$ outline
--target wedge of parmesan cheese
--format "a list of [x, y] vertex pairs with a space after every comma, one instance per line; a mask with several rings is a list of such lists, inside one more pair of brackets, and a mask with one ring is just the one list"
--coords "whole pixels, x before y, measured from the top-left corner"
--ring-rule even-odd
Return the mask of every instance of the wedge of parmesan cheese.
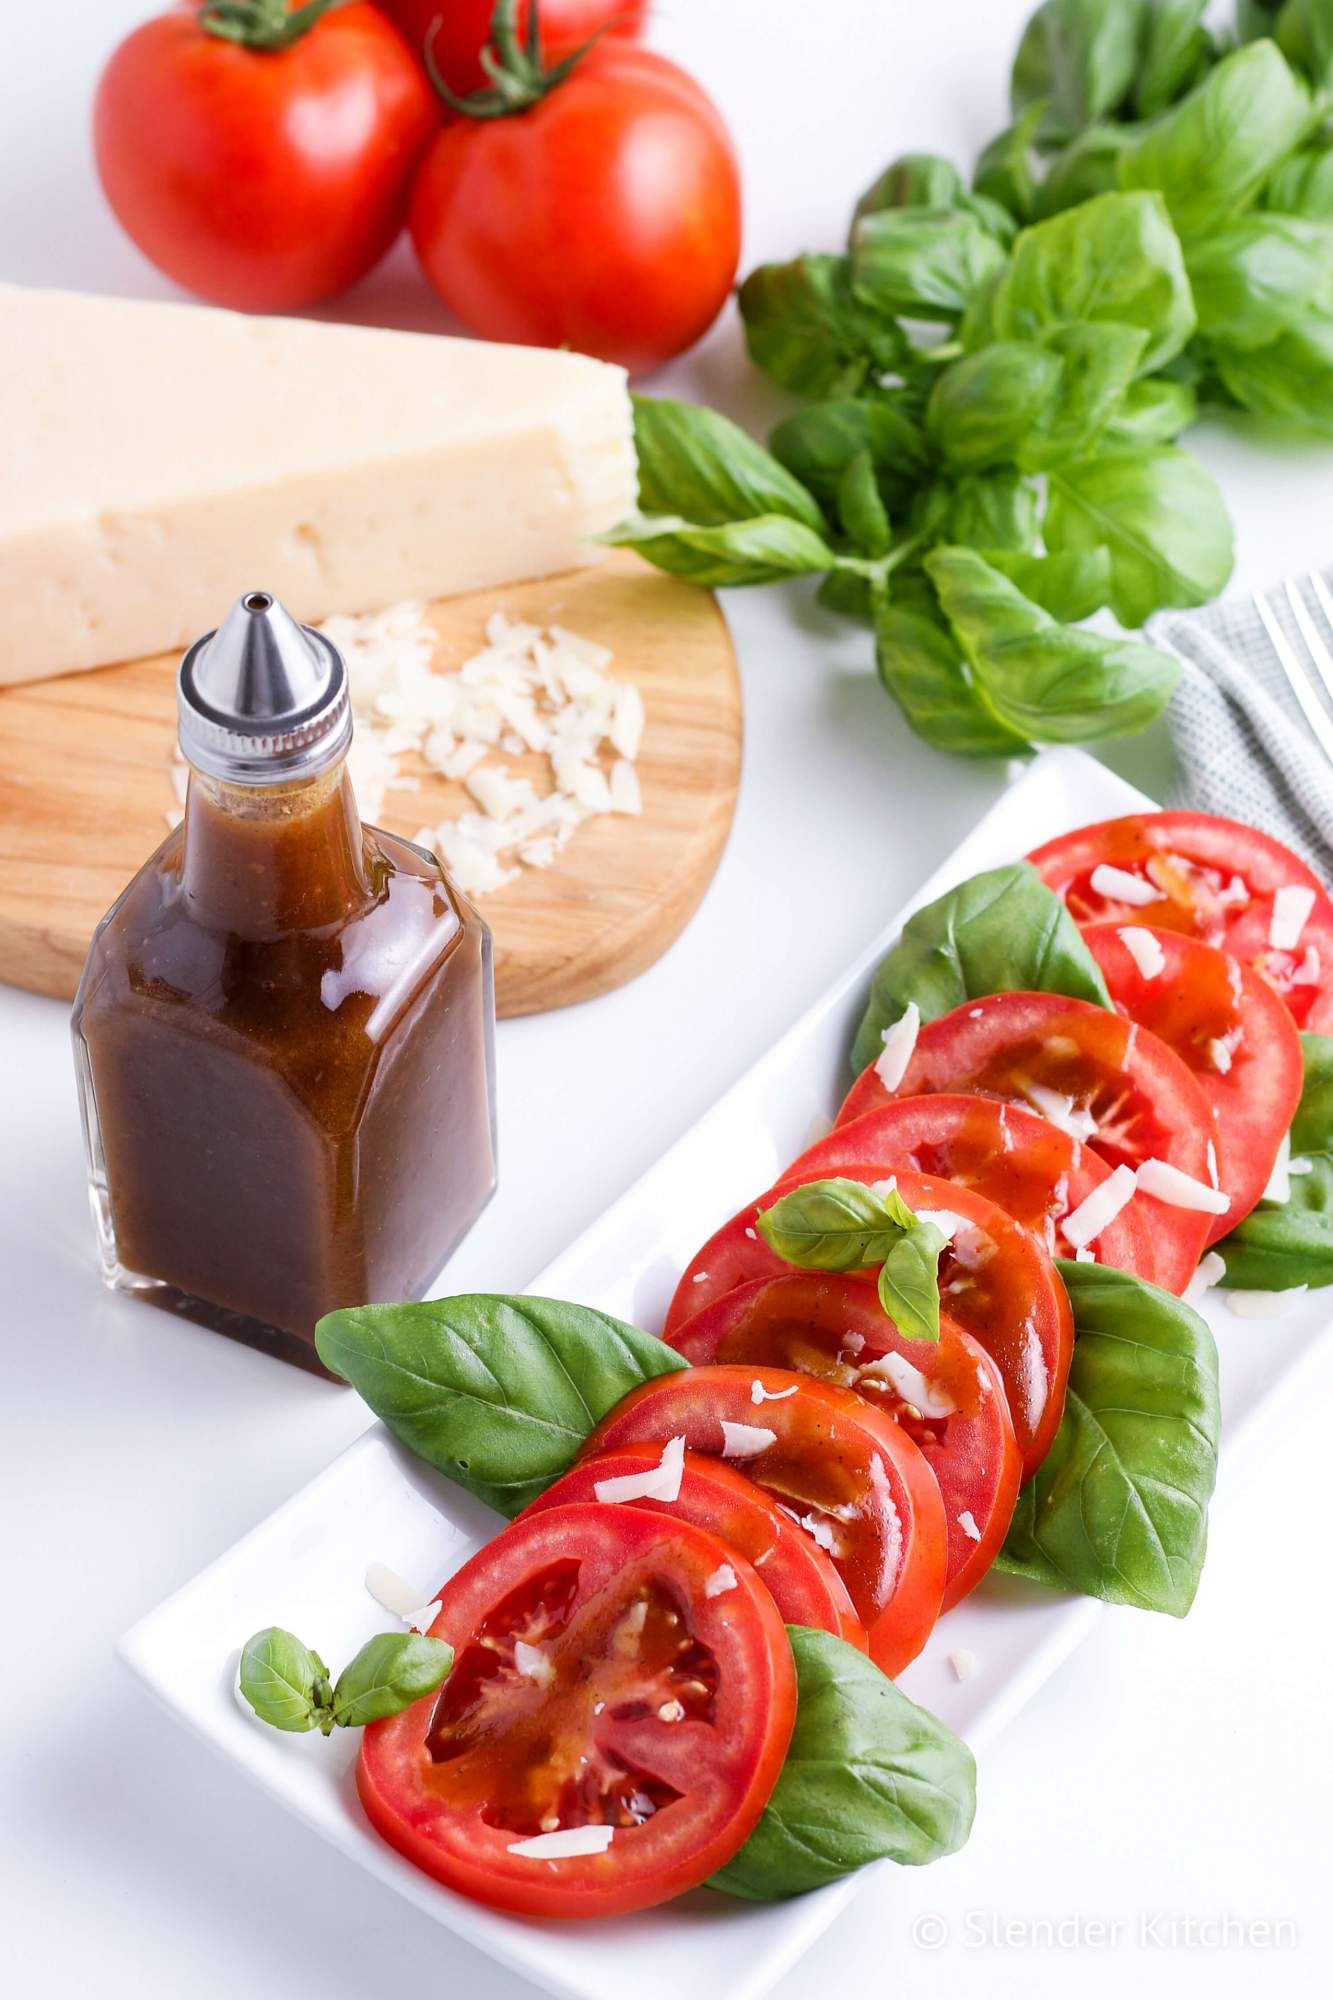
[[[632, 510], [637, 483], [625, 372], [574, 353], [230, 313], [210, 308], [0, 286], [0, 425], [7, 473], [0, 491], [0, 582], [7, 608], [0, 685], [181, 648], [212, 627], [241, 591], [263, 585], [303, 622], [552, 574], [596, 559], [592, 538]], [[625, 757], [636, 747], [633, 696], [615, 723]]]

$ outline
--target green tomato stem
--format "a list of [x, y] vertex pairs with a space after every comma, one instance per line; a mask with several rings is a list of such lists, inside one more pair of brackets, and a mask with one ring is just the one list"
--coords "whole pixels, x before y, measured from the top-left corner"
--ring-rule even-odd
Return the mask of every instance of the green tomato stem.
[[264, 53], [280, 52], [291, 46], [313, 28], [330, 11], [347, 4], [349, 0], [305, 0], [305, 4], [288, 13], [284, 0], [208, 0], [199, 13], [199, 25], [211, 36]]

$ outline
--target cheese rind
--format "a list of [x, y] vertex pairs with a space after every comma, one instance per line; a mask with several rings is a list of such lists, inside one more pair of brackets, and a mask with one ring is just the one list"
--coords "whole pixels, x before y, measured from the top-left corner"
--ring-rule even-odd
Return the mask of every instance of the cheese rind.
[[0, 685], [184, 647], [210, 627], [244, 589], [272, 590], [303, 622], [557, 573], [597, 559], [594, 537], [632, 510], [637, 486], [625, 371], [575, 354], [303, 321], [257, 318], [206, 308], [0, 287], [0, 433], [6, 441], [0, 496], [0, 584], [7, 610]]

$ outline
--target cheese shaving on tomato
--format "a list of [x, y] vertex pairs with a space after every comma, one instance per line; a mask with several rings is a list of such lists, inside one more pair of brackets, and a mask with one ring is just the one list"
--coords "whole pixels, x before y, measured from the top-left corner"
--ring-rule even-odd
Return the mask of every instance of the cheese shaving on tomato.
[[670, 1439], [664, 1447], [658, 1465], [642, 1472], [615, 1476], [595, 1482], [593, 1491], [597, 1502], [613, 1504], [649, 1499], [669, 1504], [678, 1500], [682, 1481], [685, 1439], [683, 1435]]
[[981, 1539], [981, 1531], [971, 1510], [964, 1510], [956, 1517], [959, 1526], [967, 1537], [978, 1543]]
[[1097, 1121], [1086, 1107], [1078, 1107], [1072, 1097], [1031, 1079], [1020, 1078], [1020, 1087], [1034, 1110], [1076, 1141], [1082, 1142], [1095, 1136], [1097, 1132]]
[[514, 1664], [520, 1674], [540, 1685], [548, 1685], [555, 1677], [555, 1666], [543, 1648], [518, 1639], [514, 1647]]
[[1136, 1191], [1136, 1179], [1133, 1170], [1121, 1164], [1073, 1210], [1063, 1218], [1060, 1227], [1066, 1239], [1076, 1251], [1089, 1245], [1110, 1225], [1133, 1198]]
[[1084, 1245], [1075, 1250], [1075, 1261], [1082, 1263], [1095, 1263], [1097, 1260], [1095, 1251], [1089, 1245]]
[[1300, 964], [1291, 975], [1291, 984], [1296, 985], [1317, 985], [1322, 977], [1320, 955], [1314, 946], [1307, 946], [1306, 950]]
[[553, 1860], [601, 1854], [611, 1846], [615, 1831], [613, 1827], [600, 1824], [590, 1824], [579, 1827], [557, 1829], [508, 1844], [509, 1853], [537, 1859]]
[[861, 1369], [859, 1379], [881, 1377], [890, 1383], [900, 1397], [926, 1417], [946, 1417], [957, 1412], [957, 1405], [950, 1397], [904, 1357], [889, 1351]]
[[875, 1073], [886, 1090], [891, 1093], [900, 1085], [912, 1058], [920, 1028], [920, 1013], [916, 1002], [909, 1002], [900, 1018], [882, 1033], [883, 1049], [874, 1064]]
[[1282, 1291], [1247, 1290], [1235, 1289], [1226, 1292], [1226, 1302], [1230, 1311], [1238, 1317], [1256, 1319], [1273, 1318], [1285, 1313], [1293, 1303], [1307, 1292], [1309, 1286], [1302, 1284]]
[[410, 1630], [427, 1634], [440, 1614], [442, 1607], [442, 1600], [436, 1599], [403, 1617]]
[[1133, 960], [1141, 976], [1148, 980], [1158, 977], [1165, 968], [1166, 959], [1164, 950], [1159, 940], [1152, 931], [1140, 926], [1127, 926], [1119, 929], [1117, 934]]
[[1290, 1132], [1286, 1132], [1280, 1142], [1271, 1173], [1260, 1199], [1277, 1204], [1286, 1204], [1291, 1198], [1291, 1157]]
[[1100, 863], [1092, 871], [1089, 880], [1090, 886], [1096, 894], [1110, 901], [1120, 901], [1137, 907], [1145, 906], [1161, 899], [1161, 892], [1152, 882], [1108, 863]]
[[968, 1226], [967, 1220], [954, 1212], [946, 1209], [931, 1209], [923, 1208], [916, 1211], [917, 1220], [930, 1222], [938, 1229], [948, 1242], [952, 1242], [961, 1230], [965, 1230]]
[[751, 1402], [758, 1405], [768, 1401], [786, 1400], [797, 1393], [799, 1385], [793, 1384], [779, 1391], [767, 1391], [762, 1382], [756, 1378], [751, 1383]]
[[748, 1458], [756, 1456], [767, 1450], [778, 1441], [776, 1433], [769, 1428], [722, 1419], [721, 1424], [723, 1435], [723, 1457], [728, 1458]]
[[729, 1592], [737, 1588], [737, 1577], [733, 1568], [728, 1564], [723, 1564], [706, 1579], [704, 1587], [704, 1597], [710, 1599]]
[[1140, 1165], [1135, 1178], [1141, 1190], [1169, 1205], [1192, 1211], [1218, 1215], [1225, 1214], [1230, 1206], [1230, 1198], [1225, 1192], [1198, 1180], [1168, 1162], [1151, 1157]]
[[1219, 1284], [1226, 1271], [1225, 1261], [1217, 1251], [1209, 1250], [1201, 1259], [1183, 1295], [1186, 1302], [1193, 1303]]
[[1210, 1038], [1206, 1046], [1208, 1054], [1213, 1066], [1219, 1073], [1224, 1075], [1230, 1072], [1233, 1060], [1232, 1049], [1227, 1037]]
[[1315, 902], [1315, 890], [1305, 885], [1284, 885], [1275, 892], [1271, 914], [1268, 939], [1270, 947], [1276, 950], [1293, 951], [1297, 948]]

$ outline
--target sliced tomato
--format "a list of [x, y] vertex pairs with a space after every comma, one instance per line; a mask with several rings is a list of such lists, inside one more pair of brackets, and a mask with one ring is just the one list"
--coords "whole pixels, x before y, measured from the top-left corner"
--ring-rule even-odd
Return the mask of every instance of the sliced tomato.
[[[923, 1026], [896, 1096], [969, 1092], [1027, 1105], [1077, 1131], [1090, 1149], [1110, 1165], [1135, 1168], [1151, 1157], [1161, 1159], [1197, 1180], [1216, 1186], [1217, 1127], [1202, 1087], [1178, 1055], [1154, 1034], [1095, 1004], [1046, 993], [1004, 993], [970, 1002]], [[1185, 1289], [1206, 1243], [1212, 1217], [1141, 1193], [1134, 1197], [1152, 1232], [1160, 1284], [1177, 1293]], [[891, 1098], [872, 1065], [858, 1078], [839, 1115], [840, 1120], [858, 1116]]]
[[[825, 1630], [866, 1651], [867, 1638], [843, 1579], [825, 1551], [746, 1475], [714, 1457], [687, 1451], [677, 1498], [671, 1502], [638, 1498], [627, 1504], [649, 1508], [709, 1529], [748, 1560], [761, 1575], [785, 1623]], [[598, 1486], [608, 1480], [644, 1474], [659, 1464], [660, 1443], [629, 1444], [580, 1461], [526, 1508], [525, 1515], [555, 1506], [599, 1501]]]
[[[1128, 922], [1180, 931], [1225, 948], [1270, 981], [1302, 1029], [1333, 1032], [1333, 905], [1317, 875], [1281, 842], [1228, 818], [1192, 812], [1158, 812], [1102, 822], [1047, 842], [1027, 857], [1081, 925], [1102, 921]], [[1277, 948], [1271, 942], [1275, 894], [1289, 885], [1314, 891], [1314, 904], [1294, 948]], [[1156, 893], [1149, 899], [1116, 893], [1114, 882], [1093, 887], [1092, 874], [1104, 864], [1134, 877]]]
[[705, 1308], [674, 1333], [673, 1345], [693, 1363], [772, 1366], [800, 1371], [856, 1391], [898, 1423], [922, 1451], [939, 1487], [946, 1517], [947, 1569], [942, 1608], [947, 1610], [969, 1592], [988, 1570], [1008, 1528], [1019, 1490], [1022, 1464], [1000, 1370], [981, 1344], [944, 1314], [938, 1343], [905, 1339], [882, 1310], [874, 1287], [848, 1275], [794, 1272], [788, 1276], [745, 1284]]
[[[1036, 1233], [1051, 1255], [1069, 1255], [1071, 1247], [1060, 1237], [1059, 1224], [1112, 1172], [1104, 1161], [1045, 1117], [1018, 1104], [970, 1095], [944, 1093], [884, 1101], [881, 1107], [845, 1122], [799, 1157], [789, 1171], [802, 1177], [840, 1174], [846, 1165], [864, 1161], [879, 1165], [885, 1174], [909, 1168], [972, 1188]], [[1160, 1284], [1166, 1277], [1138, 1195], [1097, 1237], [1097, 1259]]]
[[[1231, 955], [1182, 933], [1111, 923], [1088, 926], [1083, 932], [1117, 1008], [1167, 1043], [1194, 1073], [1212, 1109], [1217, 1124], [1219, 1181], [1232, 1203], [1225, 1215], [1211, 1219], [1207, 1242], [1217, 1241], [1249, 1213], [1265, 1191], [1279, 1148], [1295, 1114], [1303, 1086], [1304, 1062], [1299, 1033], [1285, 1005], [1270, 984]], [[1163, 961], [1159, 969], [1144, 970], [1144, 961], [1152, 965], [1154, 948]], [[1149, 941], [1134, 951], [1134, 930]]]
[[[796, 1690], [790, 1645], [772, 1597], [746, 1560], [704, 1529], [642, 1509], [588, 1504], [523, 1515], [445, 1584], [432, 1634], [452, 1643], [457, 1657], [442, 1689], [364, 1731], [357, 1769], [358, 1792], [372, 1824], [404, 1856], [448, 1886], [495, 1907], [546, 1917], [613, 1915], [648, 1907], [698, 1885], [730, 1858], [754, 1829], [781, 1769], [794, 1721]], [[545, 1833], [586, 1828], [611, 1829], [604, 1851], [554, 1857], [521, 1852], [522, 1844]], [[714, 1582], [725, 1567], [733, 1580], [724, 1592]]]
[[897, 1424], [849, 1390], [785, 1369], [716, 1366], [676, 1371], [646, 1383], [629, 1394], [594, 1432], [583, 1455], [683, 1435], [689, 1450], [729, 1459], [783, 1506], [830, 1556], [847, 1586], [868, 1638], [870, 1655], [887, 1674], [897, 1673], [918, 1654], [939, 1615], [946, 1573], [946, 1527], [940, 1491], [921, 1451]]
[[[949, 1314], [983, 1345], [999, 1364], [1027, 1478], [1039, 1465], [1060, 1423], [1074, 1334], [1068, 1295], [1049, 1257], [1031, 1233], [976, 1191], [927, 1175], [899, 1170], [894, 1179], [909, 1208], [951, 1216], [961, 1225], [940, 1259], [940, 1293]], [[739, 1212], [706, 1243], [685, 1271], [671, 1302], [663, 1330], [668, 1341], [698, 1310], [752, 1279], [789, 1275], [791, 1267], [764, 1243], [757, 1230], [757, 1215], [800, 1181], [824, 1176], [804, 1174], [781, 1182]], [[839, 1176], [874, 1185], [885, 1177], [875, 1164], [848, 1163]]]

